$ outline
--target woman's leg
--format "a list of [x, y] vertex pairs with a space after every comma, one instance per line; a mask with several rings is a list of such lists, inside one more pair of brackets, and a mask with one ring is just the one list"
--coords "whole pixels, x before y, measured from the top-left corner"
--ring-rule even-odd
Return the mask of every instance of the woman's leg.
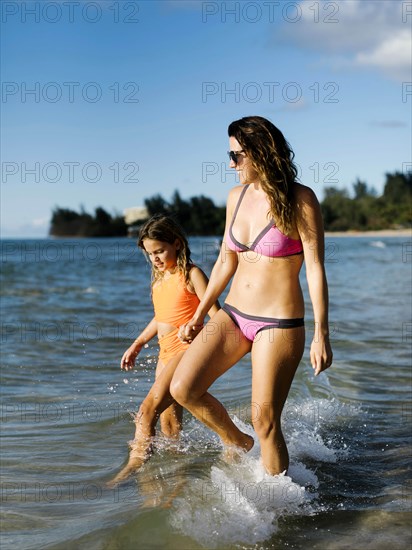
[[281, 430], [281, 414], [297, 368], [303, 355], [305, 338], [304, 326], [290, 329], [273, 329], [263, 330], [257, 334], [252, 347], [252, 396], [253, 410], [257, 412], [253, 420], [253, 424], [261, 445], [262, 462], [268, 473], [274, 475], [287, 470], [289, 463], [288, 450]]
[[170, 391], [175, 400], [188, 410], [198, 419], [216, 432], [221, 438], [225, 444], [238, 446], [248, 450], [253, 446], [253, 438], [239, 430], [232, 421], [223, 405], [206, 391], [215, 381], [246, 354], [251, 350], [251, 342], [245, 338], [238, 328], [230, 318], [223, 310], [219, 310], [194, 340], [180, 362], [172, 379]]

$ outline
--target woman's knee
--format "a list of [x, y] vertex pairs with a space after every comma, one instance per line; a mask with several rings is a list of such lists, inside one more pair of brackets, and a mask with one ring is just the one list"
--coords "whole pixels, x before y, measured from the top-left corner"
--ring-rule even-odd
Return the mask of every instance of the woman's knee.
[[199, 383], [188, 382], [185, 376], [175, 376], [172, 380], [170, 387], [170, 392], [174, 400], [185, 408], [186, 408], [191, 404], [196, 403], [203, 394], [204, 392], [199, 389]]
[[281, 429], [280, 420], [276, 415], [274, 411], [269, 409], [270, 410], [261, 410], [259, 414], [254, 417], [252, 421], [254, 429], [259, 439], [267, 439], [272, 437], [276, 437], [277, 434], [281, 433]]
[[178, 378], [173, 378], [170, 387], [170, 392], [174, 400], [181, 405], [185, 407], [191, 400], [191, 393], [189, 388], [187, 384], [182, 380]]

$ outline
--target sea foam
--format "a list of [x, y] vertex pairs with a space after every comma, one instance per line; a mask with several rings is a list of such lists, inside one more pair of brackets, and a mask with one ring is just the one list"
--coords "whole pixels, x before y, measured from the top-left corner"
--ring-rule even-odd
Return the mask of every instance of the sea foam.
[[[319, 428], [324, 423], [320, 416], [309, 415], [307, 409], [313, 410], [313, 400], [299, 404], [300, 417], [292, 420], [290, 416], [284, 423], [290, 453], [292, 458], [288, 473], [275, 476], [268, 475], [261, 464], [259, 443], [250, 424], [245, 423], [234, 416], [233, 420], [239, 428], [255, 437], [255, 445], [251, 452], [241, 456], [232, 464], [219, 460], [202, 479], [191, 479], [185, 489], [185, 496], [175, 499], [170, 519], [172, 526], [207, 548], [216, 548], [222, 545], [245, 544], [255, 544], [268, 539], [277, 532], [279, 519], [286, 516], [297, 515], [311, 515], [323, 509], [317, 501], [317, 490], [319, 483], [316, 473], [304, 464], [305, 459], [310, 458], [322, 462], [336, 462], [340, 452], [322, 439]], [[317, 399], [317, 410], [330, 409], [330, 404], [327, 400]]]

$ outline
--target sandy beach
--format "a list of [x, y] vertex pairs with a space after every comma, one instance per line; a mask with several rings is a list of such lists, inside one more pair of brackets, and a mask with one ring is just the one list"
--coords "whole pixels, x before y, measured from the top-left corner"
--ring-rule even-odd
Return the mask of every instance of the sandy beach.
[[325, 234], [326, 237], [412, 237], [412, 229], [383, 229], [385, 230], [365, 231], [338, 231], [336, 232], [326, 231]]

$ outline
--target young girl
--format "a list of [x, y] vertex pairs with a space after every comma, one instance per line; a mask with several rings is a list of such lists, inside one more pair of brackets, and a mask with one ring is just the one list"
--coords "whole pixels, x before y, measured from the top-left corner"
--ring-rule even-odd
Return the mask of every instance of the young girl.
[[[120, 368], [127, 371], [133, 369], [137, 356], [145, 344], [157, 334], [160, 350], [156, 373], [156, 380], [140, 407], [134, 421], [136, 425], [135, 439], [130, 443], [129, 462], [114, 479], [113, 483], [119, 482], [141, 466], [149, 457], [152, 451], [151, 441], [155, 433], [155, 426], [160, 415], [162, 432], [168, 437], [177, 438], [181, 430], [182, 414], [183, 409], [172, 398], [168, 389], [174, 372], [185, 351], [202, 326], [192, 326], [189, 341], [182, 341], [179, 337], [179, 327], [186, 324], [193, 316], [206, 290], [208, 279], [201, 269], [191, 262], [190, 251], [187, 240], [178, 224], [172, 218], [162, 215], [156, 215], [143, 225], [139, 233], [138, 244], [148, 257], [152, 265], [152, 298], [154, 306], [155, 316], [122, 356]], [[211, 317], [220, 307], [215, 303], [208, 312]]]

